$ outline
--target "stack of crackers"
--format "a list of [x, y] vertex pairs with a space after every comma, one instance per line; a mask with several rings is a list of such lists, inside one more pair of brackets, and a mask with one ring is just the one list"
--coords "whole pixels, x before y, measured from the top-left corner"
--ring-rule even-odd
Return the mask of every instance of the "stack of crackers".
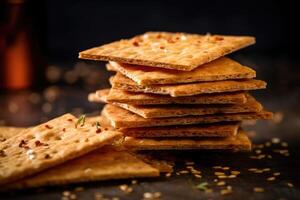
[[122, 40], [80, 52], [79, 57], [85, 59], [107, 61], [107, 69], [117, 73], [110, 78], [111, 88], [97, 91], [89, 95], [90, 101], [107, 103], [101, 113], [102, 125], [120, 131], [126, 136], [124, 146], [137, 150], [201, 149], [218, 150], [247, 151], [251, 150], [251, 142], [239, 124], [245, 120], [272, 119], [272, 113], [264, 110], [262, 106], [248, 91], [266, 88], [266, 82], [255, 79], [257, 73], [252, 69], [224, 56], [230, 53], [255, 43], [255, 38], [247, 36], [202, 35], [181, 33], [155, 32], [149, 32], [129, 39]]

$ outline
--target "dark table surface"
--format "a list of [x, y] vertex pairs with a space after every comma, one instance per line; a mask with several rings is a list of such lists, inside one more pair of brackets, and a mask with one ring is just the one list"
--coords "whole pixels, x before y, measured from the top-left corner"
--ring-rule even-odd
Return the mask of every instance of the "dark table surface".
[[[202, 170], [202, 178], [196, 178], [191, 174], [174, 174], [170, 177], [162, 176], [158, 178], [144, 179], [138, 179], [138, 184], [132, 185], [130, 180], [124, 180], [86, 183], [63, 186], [42, 188], [3, 194], [0, 195], [0, 199], [61, 199], [63, 191], [70, 191], [77, 195], [77, 199], [94, 199], [95, 193], [99, 192], [108, 198], [117, 197], [121, 199], [142, 199], [145, 192], [161, 192], [161, 199], [244, 199], [300, 199], [300, 160], [300, 114], [299, 72], [295, 69], [299, 62], [282, 57], [272, 58], [264, 58], [254, 55], [249, 58], [237, 57], [237, 59], [257, 70], [258, 78], [266, 80], [269, 84], [268, 89], [254, 92], [254, 96], [268, 109], [275, 113], [275, 121], [260, 121], [255, 124], [244, 124], [245, 129], [248, 130], [254, 144], [264, 144], [272, 142], [270, 146], [262, 148], [260, 154], [255, 145], [252, 153], [233, 153], [188, 151], [182, 152], [168, 152], [160, 153], [159, 157], [170, 156], [176, 157], [175, 172], [185, 169], [185, 161], [195, 161], [195, 168]], [[71, 71], [63, 71], [61, 77], [57, 78], [56, 82], [40, 91], [20, 91], [1, 93], [0, 98], [0, 125], [23, 126], [31, 126], [68, 112], [78, 115], [82, 113], [99, 114], [102, 105], [87, 102], [87, 93], [99, 88], [108, 87], [107, 79], [110, 74], [93, 62], [89, 64], [78, 62]], [[237, 170], [242, 173], [236, 178], [223, 180], [232, 187], [232, 193], [227, 195], [220, 195], [221, 190], [226, 187], [216, 185], [214, 172], [219, 170], [213, 169], [214, 166], [230, 167], [231, 170]], [[194, 186], [202, 182], [207, 182], [211, 192], [205, 192], [198, 189]], [[133, 188], [132, 193], [126, 194], [119, 189], [120, 184], [127, 184]], [[270, 171], [257, 174], [247, 170], [251, 168], [270, 168]], [[87, 74], [81, 73], [77, 74], [75, 80], [72, 76], [68, 78], [65, 74], [71, 74], [84, 68], [88, 69]], [[274, 172], [281, 172], [274, 181], [268, 181], [267, 177], [273, 177]], [[263, 187], [265, 192], [259, 193], [253, 191], [255, 187]], [[267, 156], [261, 159], [252, 158], [262, 154]], [[84, 187], [84, 191], [75, 191], [75, 187]]]

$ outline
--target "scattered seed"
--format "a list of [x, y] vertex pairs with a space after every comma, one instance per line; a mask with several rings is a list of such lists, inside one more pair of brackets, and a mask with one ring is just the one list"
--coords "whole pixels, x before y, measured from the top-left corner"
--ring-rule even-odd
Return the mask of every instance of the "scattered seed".
[[232, 173], [231, 174], [235, 175], [239, 175], [241, 173], [238, 171], [234, 170], [230, 172]]
[[287, 181], [287, 186], [293, 188], [291, 187], [295, 187], [294, 186], [292, 183], [288, 182]]
[[233, 174], [232, 174], [227, 177], [229, 178], [236, 178], [237, 176]]
[[259, 193], [264, 192], [264, 188], [258, 187], [256, 187], [252, 190], [255, 190], [253, 191]]
[[69, 199], [73, 200], [77, 199], [77, 198], [76, 194], [71, 194], [69, 198]]
[[215, 166], [212, 168], [217, 169], [222, 169], [222, 167], [220, 166]]
[[232, 190], [224, 189], [223, 188], [220, 192], [221, 195], [227, 195], [232, 193]]
[[132, 188], [125, 184], [121, 185], [119, 187], [120, 190], [128, 194], [129, 193], [130, 193], [134, 190]]
[[231, 168], [229, 167], [224, 167], [221, 169], [225, 170], [229, 170]]
[[249, 168], [248, 171], [252, 171], [252, 172], [257, 170], [257, 168]]
[[273, 177], [269, 177], [268, 176], [267, 181], [273, 181], [277, 178]]
[[288, 143], [286, 142], [282, 142], [281, 145], [283, 147], [288, 147]]
[[169, 177], [173, 174], [169, 173], [165, 173], [167, 174], [164, 176]]
[[217, 177], [220, 179], [226, 179], [228, 177], [224, 175], [222, 175]]
[[226, 182], [224, 181], [219, 181], [221, 182], [217, 182], [217, 186], [222, 186], [226, 185]]
[[71, 193], [70, 191], [64, 191], [62, 194], [63, 196], [68, 197], [72, 194]]
[[272, 138], [271, 141], [273, 144], [277, 144], [280, 143], [280, 138]]
[[267, 172], [271, 170], [270, 168], [266, 168], [262, 169], [264, 172]]
[[188, 161], [184, 163], [187, 165], [194, 165], [196, 163], [192, 161]]
[[278, 176], [282, 173], [278, 172], [273, 173], [274, 176]]
[[138, 181], [136, 180], [132, 180], [131, 183], [132, 184], [134, 185], [138, 183]]
[[198, 174], [193, 175], [197, 178], [202, 178], [202, 176]]
[[184, 174], [188, 174], [190, 172], [186, 170], [182, 170], [178, 173]]
[[223, 172], [215, 172], [214, 174], [218, 176], [225, 175], [225, 173]]

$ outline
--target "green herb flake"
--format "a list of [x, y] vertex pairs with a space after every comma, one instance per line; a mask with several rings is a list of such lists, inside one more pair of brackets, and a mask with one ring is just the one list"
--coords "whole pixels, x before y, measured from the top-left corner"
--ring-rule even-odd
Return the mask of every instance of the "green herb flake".
[[86, 115], [81, 115], [77, 121], [75, 125], [75, 127], [76, 129], [78, 125], [83, 126], [84, 126], [86, 117]]

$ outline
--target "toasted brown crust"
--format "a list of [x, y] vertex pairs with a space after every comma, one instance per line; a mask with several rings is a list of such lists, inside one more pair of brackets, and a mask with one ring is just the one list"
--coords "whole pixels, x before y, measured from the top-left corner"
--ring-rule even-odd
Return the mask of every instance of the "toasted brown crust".
[[79, 53], [79, 58], [85, 59], [109, 61], [114, 61], [118, 62], [149, 66], [187, 71], [189, 71], [201, 65], [209, 62], [237, 50], [255, 43], [255, 38], [247, 36], [232, 36], [210, 35], [203, 35], [180, 33], [156, 32], [149, 32], [130, 39], [122, 40], [83, 51]]
[[165, 95], [169, 95], [173, 97], [187, 96], [191, 96], [200, 94], [215, 93], [229, 92], [242, 91], [262, 89], [266, 88], [266, 84], [264, 81], [251, 79], [243, 80], [230, 80], [211, 82], [185, 83], [187, 84], [162, 85], [158, 85], [144, 86], [138, 85], [130, 79], [119, 73], [118, 73], [113, 77], [111, 77], [110, 81], [113, 89], [118, 89], [133, 92], [139, 92], [159, 94]]
[[265, 111], [263, 110], [259, 112], [249, 113], [243, 113], [221, 114], [217, 114], [197, 116], [174, 117], [164, 118], [144, 118], [138, 115], [126, 110], [116, 106], [107, 104], [102, 111], [102, 115], [109, 120], [110, 124], [115, 128], [124, 128], [147, 127], [157, 126], [180, 125], [198, 124], [205, 123], [213, 123], [227, 121], [240, 121], [245, 120], [266, 119], [271, 119], [273, 115], [271, 112]]

